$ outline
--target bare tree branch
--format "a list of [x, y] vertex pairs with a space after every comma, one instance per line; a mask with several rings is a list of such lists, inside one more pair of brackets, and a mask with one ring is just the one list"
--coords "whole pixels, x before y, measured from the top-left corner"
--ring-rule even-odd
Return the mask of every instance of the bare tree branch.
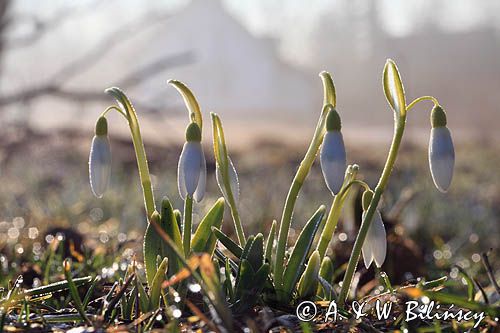
[[[4, 95], [0, 95], [0, 107], [20, 103], [31, 102], [43, 96], [50, 96], [65, 100], [81, 103], [105, 101], [110, 99], [101, 91], [89, 91], [65, 88], [65, 83], [93, 67], [97, 62], [103, 58], [119, 45], [129, 40], [136, 35], [155, 24], [163, 22], [169, 17], [169, 13], [165, 11], [152, 10], [139, 18], [125, 24], [100, 40], [93, 48], [77, 59], [65, 65], [50, 78], [40, 85]], [[155, 75], [169, 68], [186, 65], [195, 61], [192, 52], [185, 52], [177, 54], [164, 56], [137, 70], [127, 74], [121, 79], [117, 81], [122, 88], [129, 89], [138, 85]], [[153, 112], [159, 112], [158, 107], [135, 101], [135, 105], [146, 111]], [[55, 27], [63, 21], [58, 17], [53, 23], [44, 25], [45, 29]], [[59, 16], [68, 16], [67, 7], [59, 12]], [[41, 35], [31, 38], [31, 43], [38, 39]]]
[[26, 35], [18, 36], [6, 41], [6, 46], [10, 49], [17, 49], [25, 47], [30, 47], [49, 32], [58, 28], [65, 22], [73, 18], [77, 15], [81, 15], [83, 12], [96, 10], [96, 6], [103, 2], [99, 0], [97, 0], [89, 3], [85, 8], [78, 10], [72, 6], [66, 6], [55, 11], [49, 19], [42, 20], [38, 16], [30, 14], [28, 15], [23, 15], [17, 14], [16, 21], [27, 20], [31, 21], [34, 27], [34, 30]]

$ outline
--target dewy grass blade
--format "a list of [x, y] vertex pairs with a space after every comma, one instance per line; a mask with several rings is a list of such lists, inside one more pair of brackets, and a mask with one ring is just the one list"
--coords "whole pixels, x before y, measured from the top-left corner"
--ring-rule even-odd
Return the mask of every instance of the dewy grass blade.
[[71, 272], [71, 265], [69, 259], [66, 259], [63, 264], [63, 268], [66, 279], [68, 283], [68, 287], [75, 306], [75, 307], [82, 318], [88, 325], [92, 325], [86, 314], [80, 297], [78, 291], [78, 290], [72, 279]]

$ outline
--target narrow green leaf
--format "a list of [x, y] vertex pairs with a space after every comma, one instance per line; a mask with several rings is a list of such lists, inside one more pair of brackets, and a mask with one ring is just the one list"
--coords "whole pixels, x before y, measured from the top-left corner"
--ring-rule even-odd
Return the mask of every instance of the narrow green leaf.
[[[260, 233], [254, 237], [253, 242], [252, 242], [247, 255], [246, 258], [250, 263], [255, 271], [259, 270], [262, 265], [263, 265], [264, 259], [264, 249], [263, 251], [264, 236]], [[250, 244], [250, 238], [249, 236], [248, 244]]]
[[383, 86], [385, 95], [388, 102], [392, 108], [398, 116], [404, 116], [406, 113], [406, 103], [404, 89], [399, 72], [396, 65], [392, 59], [388, 59], [385, 65], [383, 73]]
[[194, 253], [201, 252], [205, 252], [212, 255], [215, 248], [217, 238], [212, 231], [212, 227], [219, 228], [221, 227], [223, 221], [224, 207], [225, 202], [223, 198], [219, 198], [213, 206], [205, 216], [198, 226], [196, 231], [192, 239], [191, 244], [191, 248]]
[[[48, 285], [34, 288], [26, 290], [22, 294], [23, 298], [26, 296], [32, 296], [30, 297], [38, 296], [51, 293], [59, 292], [68, 289], [68, 283], [67, 279], [62, 281], [56, 282]], [[78, 287], [88, 283], [92, 281], [91, 275], [86, 277], [76, 278], [73, 279], [73, 283]]]
[[289, 301], [297, 283], [304, 270], [305, 266], [304, 265], [319, 225], [324, 215], [326, 208], [322, 204], [306, 224], [299, 236], [293, 250], [287, 265], [283, 274], [283, 286], [279, 293], [283, 293], [282, 297], [288, 301]]
[[310, 257], [306, 268], [299, 281], [298, 288], [298, 294], [299, 298], [307, 298], [315, 295], [317, 289], [318, 283], [318, 276], [320, 265], [320, 256], [318, 251], [314, 251]]
[[212, 230], [214, 234], [221, 243], [234, 255], [238, 258], [240, 258], [241, 257], [243, 253], [243, 249], [220, 230], [218, 228], [212, 227]]
[[139, 303], [140, 311], [144, 313], [148, 312], [150, 310], [149, 308], [150, 300], [149, 302], [149, 297], [144, 288], [143, 282], [142, 282], [140, 278], [136, 275], [136, 286], [138, 290], [139, 298]]
[[168, 266], [168, 258], [165, 257], [160, 264], [152, 282], [150, 290], [149, 309], [155, 309], [159, 306], [161, 291], [161, 287], [166, 275]]
[[195, 122], [199, 127], [201, 131], [202, 128], [202, 116], [199, 104], [197, 100], [191, 90], [183, 83], [179, 81], [175, 80], [169, 80], [168, 83], [175, 87], [183, 97], [184, 101], [189, 112], [189, 115], [191, 122]]
[[230, 262], [228, 258], [226, 258], [225, 263], [225, 285], [229, 299], [232, 299], [234, 296], [234, 290], [231, 279], [231, 271]]
[[92, 282], [92, 283], [87, 291], [83, 301], [83, 306], [86, 311], [88, 304], [97, 284], [101, 281], [101, 277], [100, 276], [96, 276]]
[[[156, 272], [156, 268], [157, 256], [165, 252], [163, 248], [163, 240], [149, 222], [145, 232], [143, 248], [144, 255], [144, 259], [146, 278], [148, 285], [151, 285], [153, 279]], [[158, 212], [154, 212], [150, 219], [156, 223], [160, 223], [161, 218]]]
[[275, 238], [276, 230], [276, 220], [273, 220], [270, 231], [269, 236], [268, 236], [265, 248], [265, 258], [268, 263], [272, 266], [273, 265], [272, 258], [273, 247]]
[[74, 282], [73, 281], [71, 274], [71, 265], [69, 259], [65, 259], [63, 263], [63, 268], [66, 279], [68, 282], [68, 286], [70, 293], [72, 299], [75, 307], [78, 312], [83, 320], [88, 324], [91, 324], [89, 319], [88, 319], [84, 309], [83, 306], [81, 299], [79, 295], [78, 290]]
[[235, 299], [240, 299], [246, 294], [247, 294], [252, 287], [255, 286], [254, 282], [254, 278], [255, 272], [252, 267], [249, 261], [245, 259], [243, 259], [240, 264], [238, 276], [235, 289]]

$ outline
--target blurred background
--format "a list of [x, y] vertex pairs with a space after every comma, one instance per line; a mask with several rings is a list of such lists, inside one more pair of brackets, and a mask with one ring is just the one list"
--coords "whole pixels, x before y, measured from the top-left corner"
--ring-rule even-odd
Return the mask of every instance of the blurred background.
[[[359, 163], [363, 179], [375, 187], [392, 135], [392, 116], [382, 91], [381, 74], [386, 58], [395, 59], [402, 74], [408, 100], [424, 95], [435, 95], [448, 113], [448, 123], [455, 137], [457, 166], [451, 190], [445, 196], [434, 189], [427, 166], [430, 103], [424, 102], [411, 112], [400, 156], [382, 206], [391, 243], [387, 269], [396, 263], [409, 262], [401, 271], [401, 279], [456, 266], [480, 272], [480, 253], [487, 251], [498, 257], [500, 214], [499, 136], [500, 74], [500, 2], [493, 0], [390, 1], [320, 0], [306, 2], [295, 0], [174, 0], [169, 1], [109, 0], [55, 1], [4, 0], [0, 1], [0, 251], [22, 257], [33, 246], [43, 246], [54, 228], [71, 228], [100, 245], [114, 239], [133, 240], [131, 247], [139, 248], [145, 222], [133, 150], [125, 122], [116, 115], [109, 116], [113, 155], [112, 187], [101, 201], [92, 197], [88, 183], [87, 158], [96, 118], [112, 100], [102, 92], [109, 86], [121, 86], [136, 106], [142, 126], [157, 198], [168, 194], [180, 209], [181, 202], [176, 189], [176, 167], [187, 123], [184, 102], [166, 80], [174, 78], [186, 83], [196, 94], [205, 116], [204, 142], [209, 165], [209, 195], [196, 209], [201, 216], [220, 194], [215, 184], [209, 112], [218, 112], [223, 119], [229, 148], [241, 180], [241, 212], [248, 233], [267, 231], [273, 219], [279, 219], [288, 187], [313, 132], [322, 104], [322, 88], [318, 72], [330, 70], [335, 80], [349, 163]], [[318, 164], [314, 166], [298, 202], [293, 226], [297, 231], [320, 203], [330, 205], [332, 199], [323, 182]], [[349, 250], [357, 228], [356, 201], [354, 197], [339, 226], [332, 249], [340, 261]], [[230, 235], [233, 231], [229, 217], [224, 228]]]

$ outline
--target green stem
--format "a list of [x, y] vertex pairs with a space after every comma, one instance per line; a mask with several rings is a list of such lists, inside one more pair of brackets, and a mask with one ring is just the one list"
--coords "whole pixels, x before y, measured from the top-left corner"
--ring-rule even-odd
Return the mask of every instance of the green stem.
[[409, 104], [408, 105], [406, 108], [407, 112], [408, 111], [414, 107], [417, 104], [422, 101], [429, 100], [427, 101], [432, 101], [435, 105], [439, 105], [439, 103], [437, 99], [435, 97], [431, 96], [423, 96], [418, 98], [417, 98]]
[[150, 217], [155, 210], [155, 205], [151, 180], [144, 145], [140, 131], [140, 128], [136, 112], [130, 101], [120, 89], [114, 87], [106, 90], [106, 92], [112, 95], [119, 103], [121, 107], [126, 113], [135, 151], [141, 184], [143, 189], [144, 203], [148, 218]]
[[187, 258], [189, 256], [190, 252], [190, 248], [192, 228], [192, 216], [193, 204], [193, 200], [192, 196], [188, 195], [187, 194], [184, 204], [184, 211], [183, 236], [183, 244], [185, 255]]
[[343, 205], [347, 197], [349, 189], [355, 184], [363, 186], [365, 189], [369, 189], [369, 186], [364, 182], [360, 180], [352, 180], [340, 190], [338, 194], [334, 197], [331, 208], [328, 215], [325, 225], [321, 234], [317, 249], [319, 252], [321, 261], [324, 258], [327, 248], [333, 236], [333, 234], [338, 223], [342, 210]]
[[281, 220], [278, 238], [276, 257], [274, 271], [274, 277], [276, 286], [281, 286], [282, 282], [284, 267], [284, 259], [288, 235], [294, 208], [300, 190], [313, 164], [319, 149], [322, 143], [325, 130], [325, 119], [332, 105], [329, 104], [324, 107], [316, 128], [313, 138], [293, 180], [287, 196]]
[[349, 260], [347, 269], [345, 273], [341, 289], [338, 300], [340, 306], [343, 306], [347, 298], [349, 292], [353, 277], [369, 227], [375, 213], [382, 194], [386, 187], [395, 162], [403, 135], [406, 122], [406, 116], [402, 115], [395, 119], [395, 126], [393, 139], [385, 165], [378, 183], [375, 189], [373, 198], [363, 220], [359, 231]]
[[237, 209], [233, 194], [232, 195], [230, 184], [225, 184], [228, 193], [228, 197], [229, 205], [231, 213], [235, 226], [235, 228], [240, 246], [243, 247], [246, 245], [246, 239], [242, 225], [238, 209]]

